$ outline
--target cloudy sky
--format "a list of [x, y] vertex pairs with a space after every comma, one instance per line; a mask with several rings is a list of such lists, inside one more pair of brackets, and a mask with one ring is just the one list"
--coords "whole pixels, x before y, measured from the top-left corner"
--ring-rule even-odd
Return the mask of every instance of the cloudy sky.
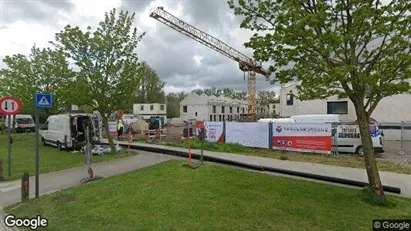
[[[132, 0], [0, 0], [0, 58], [17, 53], [28, 54], [33, 44], [42, 47], [49, 46], [48, 41], [53, 40], [55, 33], [61, 30], [68, 24], [78, 26], [84, 30], [88, 25], [95, 29], [98, 23], [104, 18], [104, 13], [114, 8], [124, 9], [136, 13], [135, 25], [139, 31], [147, 33], [139, 47], [138, 54], [141, 59], [147, 61], [157, 72], [162, 80], [166, 82], [166, 91], [170, 92], [215, 86], [220, 88], [227, 87], [237, 90], [246, 90], [246, 83], [237, 63], [218, 53], [177, 32], [149, 16], [150, 10], [161, 5], [170, 13], [192, 25], [220, 39], [252, 58], [252, 51], [245, 48], [243, 44], [250, 38], [252, 32], [238, 28], [242, 18], [235, 17], [225, 0], [168, 0], [164, 1]], [[277, 86], [272, 86], [261, 76], [257, 77], [257, 90], [278, 90]], [[7, 66], [0, 60], [0, 69]]]

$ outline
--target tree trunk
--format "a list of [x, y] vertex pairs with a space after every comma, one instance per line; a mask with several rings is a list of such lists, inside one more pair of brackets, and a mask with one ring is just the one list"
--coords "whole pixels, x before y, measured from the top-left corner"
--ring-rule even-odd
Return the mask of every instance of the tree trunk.
[[384, 203], [386, 200], [382, 185], [380, 178], [378, 169], [371, 137], [369, 129], [369, 117], [364, 107], [363, 103], [358, 103], [355, 105], [358, 125], [359, 125], [361, 139], [363, 146], [364, 156], [366, 171], [368, 176], [369, 186], [371, 190], [374, 201], [378, 203]]
[[114, 153], [116, 152], [115, 145], [113, 139], [113, 138], [110, 132], [109, 125], [107, 117], [105, 113], [101, 113], [102, 119], [102, 121], [104, 125], [106, 134], [107, 134], [108, 141], [111, 149], [111, 152]]

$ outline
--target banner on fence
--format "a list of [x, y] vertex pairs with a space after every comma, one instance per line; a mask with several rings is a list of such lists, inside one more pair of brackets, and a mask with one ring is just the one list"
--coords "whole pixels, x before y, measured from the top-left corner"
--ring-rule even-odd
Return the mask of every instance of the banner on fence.
[[268, 141], [269, 133], [269, 128], [267, 123], [243, 122], [226, 122], [226, 143], [235, 143], [240, 144], [244, 146], [260, 148], [269, 148], [269, 139]]
[[273, 136], [272, 145], [273, 149], [294, 151], [303, 152], [331, 153], [332, 145], [332, 124], [300, 124], [278, 123], [273, 123]]
[[224, 143], [224, 136], [223, 132], [224, 132], [223, 122], [217, 122], [205, 121], [204, 124], [206, 132], [206, 140], [210, 142], [215, 142]]
[[117, 126], [116, 122], [109, 122], [109, 130], [111, 135], [113, 136], [117, 136]]

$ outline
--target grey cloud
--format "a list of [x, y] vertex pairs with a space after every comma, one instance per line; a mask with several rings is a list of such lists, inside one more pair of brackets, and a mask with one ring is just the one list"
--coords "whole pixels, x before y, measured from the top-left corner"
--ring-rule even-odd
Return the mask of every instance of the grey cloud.
[[153, 0], [122, 0], [120, 9], [129, 11], [134, 12], [139, 12], [143, 11], [149, 6], [152, 1]]
[[[162, 80], [172, 87], [187, 90], [196, 86], [197, 84], [204, 87], [210, 87], [214, 86], [220, 88], [228, 87], [237, 90], [243, 90], [247, 89], [247, 80], [244, 83], [243, 74], [238, 68], [238, 63], [176, 31], [166, 26], [159, 22], [155, 30], [147, 31], [147, 35], [143, 40], [139, 50], [141, 59], [147, 61], [157, 72]], [[233, 21], [227, 13], [232, 13], [225, 0], [211, 1], [182, 1], [183, 15], [189, 15], [191, 20], [186, 22], [212, 35], [244, 53], [244, 49], [238, 41], [239, 38], [233, 38], [230, 33], [240, 26], [241, 19], [236, 18]], [[260, 75], [257, 79], [257, 90], [270, 88], [269, 83]], [[197, 66], [193, 58], [195, 54], [202, 56], [201, 66]], [[147, 9], [140, 6], [139, 9], [128, 9], [141, 12]], [[246, 55], [251, 55], [250, 50]], [[237, 47], [239, 43], [241, 47]]]
[[75, 8], [73, 4], [66, 0], [35, 0], [37, 1], [29, 0], [1, 0], [1, 14], [4, 24], [12, 23], [18, 20], [23, 20], [29, 22], [35, 21], [44, 23], [51, 24], [55, 23], [58, 16], [58, 10], [69, 12]]

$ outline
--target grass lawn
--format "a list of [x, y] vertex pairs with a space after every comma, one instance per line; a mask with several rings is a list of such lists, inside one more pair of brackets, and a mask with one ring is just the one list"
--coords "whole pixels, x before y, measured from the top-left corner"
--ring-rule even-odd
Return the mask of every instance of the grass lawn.
[[[0, 135], [0, 157], [3, 161], [3, 175], [6, 181], [20, 178], [23, 172], [27, 172], [31, 175], [33, 175], [35, 170], [35, 138], [34, 133], [24, 133], [22, 134], [13, 134], [13, 143], [11, 147], [12, 151], [12, 174], [10, 178], [8, 175], [8, 169], [7, 134]], [[84, 165], [84, 156], [81, 152], [73, 153], [69, 151], [58, 151], [56, 147], [48, 146], [44, 147], [40, 141], [40, 173], [45, 173]], [[95, 156], [92, 157], [93, 162], [99, 162], [129, 156], [126, 152], [121, 152], [113, 155]]]
[[19, 217], [33, 217], [39, 214], [48, 219], [50, 230], [343, 230], [372, 230], [372, 219], [383, 218], [410, 218], [411, 210], [411, 200], [390, 196], [388, 206], [376, 206], [369, 203], [361, 190], [352, 189], [241, 170], [232, 168], [212, 165], [204, 165], [194, 170], [182, 166], [183, 161], [171, 161], [132, 172], [100, 180], [89, 184], [43, 196], [39, 199], [9, 206], [4, 210]]
[[[206, 142], [204, 146], [205, 150], [217, 152], [235, 153], [239, 154], [255, 156], [303, 162], [315, 163], [338, 166], [360, 168], [364, 169], [364, 158], [358, 155], [328, 155], [309, 153], [303, 153], [279, 151], [266, 149], [251, 148], [236, 144], [222, 144]], [[377, 158], [379, 170], [384, 171], [402, 173], [411, 175], [411, 164], [401, 164], [395, 163], [385, 160], [378, 160]], [[181, 147], [188, 148], [188, 141], [178, 142], [164, 142], [160, 144], [176, 147]], [[201, 149], [201, 142], [197, 140], [191, 140], [191, 148], [196, 149]]]

